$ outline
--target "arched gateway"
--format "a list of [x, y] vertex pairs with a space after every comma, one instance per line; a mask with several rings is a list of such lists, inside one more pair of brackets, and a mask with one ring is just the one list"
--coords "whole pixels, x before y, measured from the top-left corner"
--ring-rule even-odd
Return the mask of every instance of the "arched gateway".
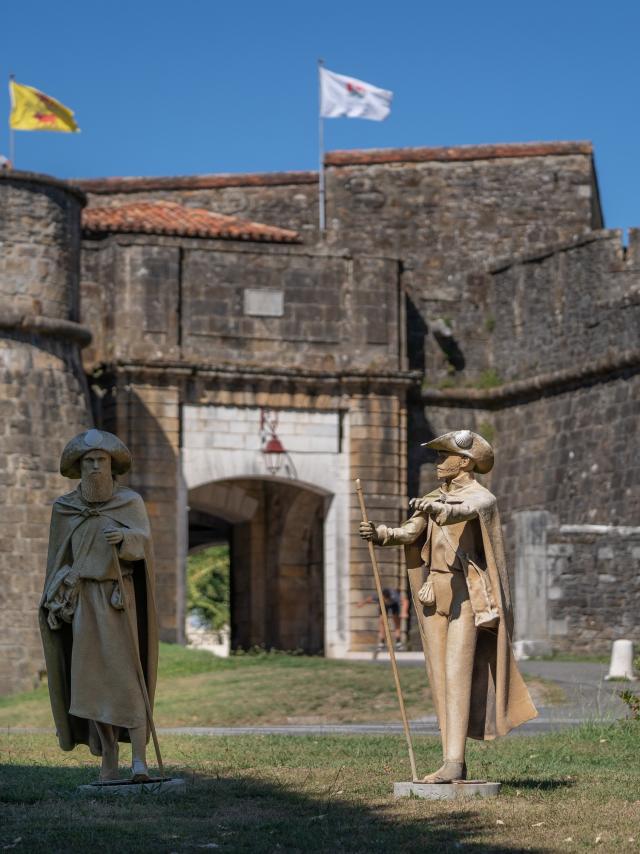
[[189, 491], [189, 549], [196, 548], [206, 543], [227, 540], [230, 548], [230, 620], [232, 649], [247, 649], [257, 646], [317, 654], [324, 651], [324, 581], [325, 521], [333, 496], [298, 483], [272, 478], [247, 478], [211, 482]]
[[222, 520], [231, 555], [231, 643], [233, 648], [249, 648], [256, 645], [318, 653], [326, 650], [338, 655], [344, 649], [347, 630], [348, 575], [336, 570], [347, 562], [349, 466], [344, 444], [346, 415], [335, 412], [279, 411], [279, 437], [287, 455], [289, 472], [298, 476], [281, 477], [267, 473], [260, 432], [262, 413], [258, 407], [206, 406], [187, 406], [183, 408], [182, 462], [189, 512], [190, 546], [205, 544], [207, 537], [220, 539]]

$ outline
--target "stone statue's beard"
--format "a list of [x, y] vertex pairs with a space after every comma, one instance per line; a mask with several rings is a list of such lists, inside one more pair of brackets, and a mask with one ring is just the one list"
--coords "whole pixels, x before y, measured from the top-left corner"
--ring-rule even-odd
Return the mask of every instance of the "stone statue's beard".
[[104, 502], [110, 499], [113, 493], [114, 483], [110, 472], [97, 472], [95, 473], [83, 474], [81, 484], [82, 495], [85, 501], [92, 503]]

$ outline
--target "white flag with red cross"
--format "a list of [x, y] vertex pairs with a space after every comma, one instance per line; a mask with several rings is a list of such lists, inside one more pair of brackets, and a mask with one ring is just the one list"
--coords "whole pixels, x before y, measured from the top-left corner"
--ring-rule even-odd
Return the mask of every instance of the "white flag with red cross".
[[366, 82], [330, 71], [320, 66], [320, 117], [325, 118], [343, 117], [369, 119], [378, 121], [386, 119], [390, 111], [393, 93]]

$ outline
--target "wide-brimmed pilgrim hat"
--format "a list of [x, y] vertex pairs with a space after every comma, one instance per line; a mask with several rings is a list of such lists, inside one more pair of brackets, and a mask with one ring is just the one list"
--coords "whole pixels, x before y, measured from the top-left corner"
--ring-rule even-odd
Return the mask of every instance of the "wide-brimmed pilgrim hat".
[[445, 451], [472, 459], [475, 464], [475, 470], [482, 474], [488, 473], [492, 468], [494, 463], [494, 453], [490, 444], [482, 437], [476, 433], [469, 430], [460, 430], [447, 433], [421, 445], [437, 451]]
[[112, 457], [112, 473], [118, 475], [124, 474], [130, 469], [132, 461], [130, 451], [119, 438], [112, 433], [96, 429], [91, 429], [79, 434], [69, 441], [62, 453], [60, 464], [60, 471], [63, 476], [73, 479], [81, 479], [81, 458], [91, 450], [103, 450]]

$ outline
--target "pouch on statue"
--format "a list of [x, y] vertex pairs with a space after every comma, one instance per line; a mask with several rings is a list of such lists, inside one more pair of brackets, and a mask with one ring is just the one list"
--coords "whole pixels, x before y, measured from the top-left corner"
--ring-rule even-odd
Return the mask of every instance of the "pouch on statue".
[[71, 623], [77, 605], [78, 593], [77, 586], [78, 580], [73, 574], [71, 565], [65, 564], [52, 577], [45, 591], [44, 607], [48, 610], [47, 621], [49, 626], [53, 631], [61, 628], [63, 622]]
[[481, 628], [496, 628], [500, 618], [499, 611], [495, 603], [488, 573], [467, 557], [464, 562], [465, 576], [476, 627]]
[[121, 611], [125, 609], [122, 591], [118, 581], [114, 581], [111, 595], [110, 599], [110, 603], [113, 608]]
[[436, 600], [433, 583], [432, 579], [429, 576], [418, 592], [418, 599], [423, 605], [430, 606], [434, 604]]

